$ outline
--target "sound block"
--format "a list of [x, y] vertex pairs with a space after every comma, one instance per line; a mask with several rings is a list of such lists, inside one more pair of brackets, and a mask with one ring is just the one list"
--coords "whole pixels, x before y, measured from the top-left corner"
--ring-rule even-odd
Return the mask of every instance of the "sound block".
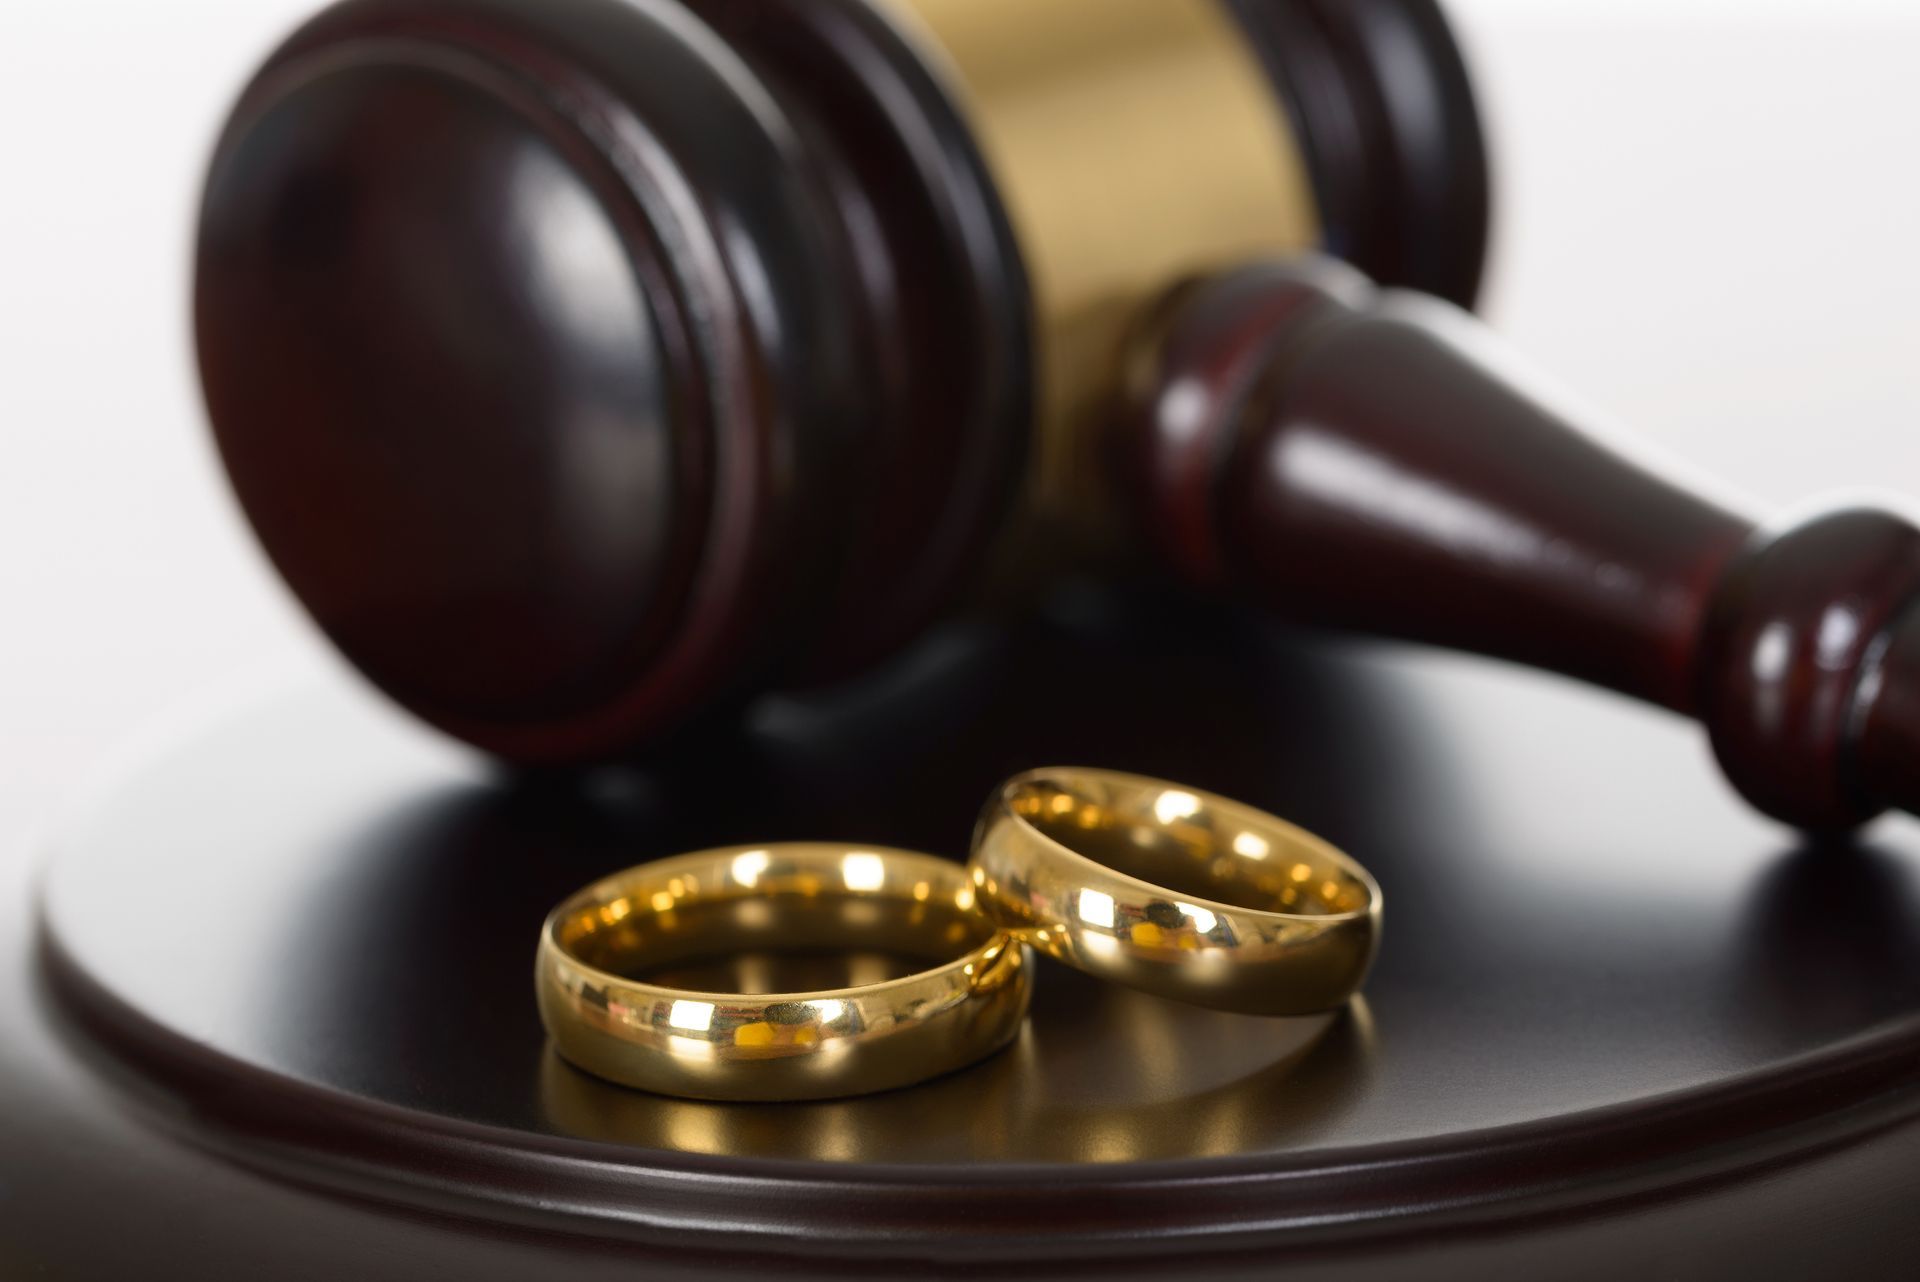
[[[1917, 1242], [1910, 1209], [1920, 1178], [1920, 840], [1911, 822], [1889, 822], [1862, 841], [1813, 846], [1751, 814], [1721, 784], [1693, 727], [1605, 695], [1470, 660], [1302, 637], [1183, 600], [1081, 593], [1016, 626], [953, 630], [861, 688], [759, 706], [734, 729], [688, 736], [664, 758], [583, 778], [511, 778], [397, 716], [340, 675], [259, 697], [162, 741], [60, 834], [42, 888], [42, 971], [63, 1038], [138, 1121], [306, 1198], [347, 1202], [381, 1233], [304, 1242], [338, 1277], [458, 1266], [466, 1277], [520, 1276], [541, 1260], [590, 1278], [632, 1267], [890, 1272], [935, 1262], [1008, 1272], [1268, 1273], [1281, 1260], [1317, 1277], [1519, 1269], [1554, 1277], [1643, 1264], [1699, 1275], [1806, 1267], [1895, 1276]], [[1186, 1008], [1043, 965], [1029, 1027], [1007, 1053], [923, 1086], [872, 1097], [788, 1106], [688, 1103], [619, 1089], [576, 1072], [545, 1045], [531, 986], [535, 933], [550, 904], [600, 873], [695, 846], [799, 838], [895, 844], [962, 858], [978, 805], [1003, 775], [1049, 762], [1101, 765], [1167, 776], [1253, 802], [1325, 834], [1369, 865], [1385, 889], [1384, 949], [1363, 997], [1335, 1016], [1269, 1021]]]

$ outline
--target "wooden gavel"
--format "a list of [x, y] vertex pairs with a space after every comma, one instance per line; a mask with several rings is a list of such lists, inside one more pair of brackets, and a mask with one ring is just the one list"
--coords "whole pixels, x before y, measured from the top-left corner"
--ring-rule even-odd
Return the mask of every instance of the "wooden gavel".
[[376, 684], [431, 723], [515, 761], [578, 762], [620, 757], [760, 690], [860, 671], [960, 606], [1065, 566], [1151, 551], [1192, 577], [1297, 617], [1462, 647], [1568, 673], [1700, 718], [1739, 790], [1777, 818], [1821, 829], [1920, 804], [1920, 530], [1877, 508], [1839, 509], [1767, 529], [1610, 451], [1511, 376], [1471, 317], [1488, 220], [1485, 155], [1463, 65], [1431, 0], [349, 0], [318, 16], [274, 54], [237, 104], [208, 176], [198, 251], [196, 318], [207, 405], [238, 496], [277, 567], [325, 631]]

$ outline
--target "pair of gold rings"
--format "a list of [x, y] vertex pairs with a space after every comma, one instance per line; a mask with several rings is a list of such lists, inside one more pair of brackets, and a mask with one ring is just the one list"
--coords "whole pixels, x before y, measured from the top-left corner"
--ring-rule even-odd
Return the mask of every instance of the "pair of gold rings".
[[[1026, 1015], [1033, 974], [1032, 948], [1098, 976], [1171, 998], [1261, 1016], [1306, 1014], [1338, 1007], [1359, 987], [1378, 947], [1380, 890], [1361, 865], [1319, 838], [1256, 809], [1181, 785], [1102, 770], [1052, 767], [1015, 776], [995, 791], [977, 825], [968, 866], [905, 850], [801, 843], [710, 850], [649, 863], [595, 882], [556, 907], [542, 928], [536, 975], [541, 1016], [561, 1056], [601, 1078], [663, 1094], [713, 1100], [800, 1100], [852, 1095], [904, 1086], [974, 1063], [1014, 1040]], [[661, 978], [720, 958], [836, 952], [912, 959], [913, 970], [858, 976], [849, 985], [799, 992], [717, 992]]]

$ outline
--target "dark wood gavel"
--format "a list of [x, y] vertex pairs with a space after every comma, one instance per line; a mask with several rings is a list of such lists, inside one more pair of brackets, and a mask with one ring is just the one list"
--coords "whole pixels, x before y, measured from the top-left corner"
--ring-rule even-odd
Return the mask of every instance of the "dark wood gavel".
[[1920, 530], [1880, 509], [1848, 507], [1768, 529], [1609, 450], [1512, 375], [1470, 316], [1487, 224], [1486, 160], [1466, 74], [1430, 0], [397, 0], [348, 0], [317, 17], [275, 53], [236, 105], [207, 179], [195, 310], [207, 404], [236, 491], [275, 564], [325, 631], [375, 683], [430, 722], [515, 761], [578, 762], [620, 757], [764, 689], [859, 672], [958, 607], [1063, 566], [1154, 552], [1191, 577], [1303, 618], [1461, 647], [1568, 673], [1701, 718], [1735, 785], [1763, 811], [1817, 829], [1920, 803]]

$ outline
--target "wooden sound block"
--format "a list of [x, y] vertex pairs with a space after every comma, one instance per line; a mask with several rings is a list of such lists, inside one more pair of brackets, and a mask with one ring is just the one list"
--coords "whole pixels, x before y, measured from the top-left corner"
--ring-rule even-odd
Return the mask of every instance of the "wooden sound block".
[[[183, 1271], [297, 1260], [316, 1276], [524, 1276], [544, 1264], [581, 1279], [652, 1269], [903, 1271], [913, 1262], [1057, 1275], [1072, 1262], [1172, 1276], [1266, 1274], [1285, 1261], [1315, 1276], [1576, 1275], [1653, 1264], [1694, 1276], [1794, 1272], [1901, 1276], [1920, 1237], [1910, 1213], [1920, 1173], [1920, 843], [1910, 822], [1886, 823], [1855, 844], [1815, 849], [1749, 812], [1720, 780], [1694, 726], [1614, 697], [1463, 658], [1306, 639], [1182, 599], [1086, 595], [1006, 631], [950, 631], [880, 678], [828, 700], [766, 704], [737, 736], [682, 745], [658, 764], [579, 780], [509, 780], [336, 679], [247, 704], [163, 745], [60, 834], [42, 889], [42, 977], [54, 999], [22, 1026], [64, 1065], [61, 1090], [100, 1090], [84, 1145], [43, 1124], [0, 1160], [29, 1258], [104, 1260], [117, 1250], [161, 1253]], [[1386, 893], [1384, 947], [1363, 999], [1336, 1017], [1268, 1021], [1177, 1006], [1044, 965], [1028, 1030], [1008, 1053], [924, 1086], [863, 1099], [789, 1106], [695, 1104], [624, 1091], [574, 1071], [545, 1046], [531, 986], [535, 932], [549, 905], [591, 877], [682, 848], [816, 837], [921, 847], [959, 859], [988, 787], [1017, 768], [1067, 761], [1163, 774], [1268, 807], [1337, 841], [1373, 869]], [[181, 1146], [220, 1155], [204, 1185], [174, 1173]], [[59, 1115], [12, 1087], [16, 1117]], [[81, 1188], [113, 1197], [113, 1217], [79, 1200]]]

